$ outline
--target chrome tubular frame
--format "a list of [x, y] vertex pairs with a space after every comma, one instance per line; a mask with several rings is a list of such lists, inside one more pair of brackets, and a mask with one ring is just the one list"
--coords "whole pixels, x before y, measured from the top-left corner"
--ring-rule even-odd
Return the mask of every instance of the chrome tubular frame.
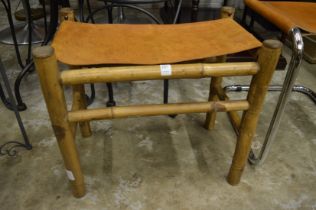
[[258, 157], [256, 157], [252, 150], [249, 155], [248, 160], [252, 165], [259, 165], [263, 163], [266, 158], [268, 154], [272, 144], [275, 139], [284, 111], [286, 105], [288, 101], [290, 96], [296, 79], [300, 68], [301, 61], [302, 61], [304, 45], [301, 33], [298, 28], [294, 28], [289, 31], [289, 36], [292, 40], [292, 56], [283, 85], [281, 93], [279, 97], [278, 102], [271, 121], [267, 132], [265, 138], [264, 142]]
[[[311, 89], [302, 85], [294, 85], [292, 89], [293, 92], [296, 92], [304, 94], [307, 96], [316, 104], [316, 93]], [[225, 92], [229, 92], [233, 91], [240, 92], [245, 91], [249, 91], [249, 85], [229, 85], [224, 88]], [[270, 85], [268, 89], [268, 91], [282, 91], [282, 85]]]
[[[265, 160], [270, 150], [271, 146], [275, 139], [285, 108], [290, 96], [292, 91], [303, 93], [309, 97], [316, 105], [316, 94], [310, 89], [300, 85], [293, 85], [296, 79], [298, 74], [303, 56], [304, 45], [301, 33], [298, 28], [294, 28], [289, 31], [288, 35], [291, 39], [292, 43], [292, 54], [291, 59], [283, 85], [284, 86], [276, 85], [272, 85], [269, 87], [269, 91], [281, 91], [275, 110], [265, 137], [263, 145], [257, 157], [251, 149], [248, 159], [249, 163], [256, 166], [262, 164]], [[224, 88], [225, 92], [236, 91], [249, 91], [249, 85], [231, 85]]]

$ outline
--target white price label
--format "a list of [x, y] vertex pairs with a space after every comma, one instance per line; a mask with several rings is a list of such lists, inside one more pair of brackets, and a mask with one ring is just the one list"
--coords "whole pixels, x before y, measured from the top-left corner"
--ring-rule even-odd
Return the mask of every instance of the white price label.
[[160, 65], [161, 76], [168, 76], [172, 75], [172, 68], [170, 64], [163, 64], [165, 65]]
[[68, 170], [66, 170], [66, 173], [69, 180], [74, 181], [75, 179], [74, 175], [73, 175], [72, 171]]

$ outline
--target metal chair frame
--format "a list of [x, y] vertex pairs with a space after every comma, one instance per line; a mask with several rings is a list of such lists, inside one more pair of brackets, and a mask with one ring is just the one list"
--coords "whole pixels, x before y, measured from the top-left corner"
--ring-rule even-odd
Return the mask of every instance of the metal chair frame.
[[[292, 53], [291, 58], [283, 85], [275, 85], [270, 87], [268, 91], [281, 91], [276, 107], [274, 112], [268, 129], [261, 149], [258, 156], [255, 155], [253, 151], [251, 151], [248, 160], [250, 164], [255, 165], [259, 165], [263, 164], [267, 157], [271, 148], [271, 146], [275, 139], [282, 117], [284, 113], [285, 107], [289, 100], [291, 93], [294, 91], [302, 93], [306, 95], [316, 104], [316, 95], [314, 91], [301, 85], [294, 85], [296, 79], [300, 69], [300, 66], [303, 56], [304, 45], [302, 37], [301, 32], [298, 28], [292, 28], [287, 35], [291, 41]], [[234, 91], [247, 91], [249, 87], [244, 85], [231, 85], [224, 88], [227, 92]], [[242, 19], [242, 23], [247, 29], [246, 19], [247, 13], [249, 10], [249, 8], [245, 8], [244, 14]], [[252, 27], [255, 19], [251, 18], [249, 27]]]
[[[17, 153], [16, 148], [24, 148], [28, 150], [32, 150], [32, 146], [29, 140], [25, 129], [21, 118], [15, 98], [12, 92], [8, 78], [6, 74], [5, 69], [1, 60], [0, 61], [0, 76], [3, 80], [4, 88], [2, 88], [1, 82], [0, 85], [0, 96], [5, 98], [4, 102], [4, 105], [13, 109], [19, 127], [24, 141], [24, 143], [22, 143], [18, 141], [8, 141], [0, 146], [0, 156], [2, 155], [15, 156]], [[6, 99], [6, 94], [8, 95], [8, 99]]]

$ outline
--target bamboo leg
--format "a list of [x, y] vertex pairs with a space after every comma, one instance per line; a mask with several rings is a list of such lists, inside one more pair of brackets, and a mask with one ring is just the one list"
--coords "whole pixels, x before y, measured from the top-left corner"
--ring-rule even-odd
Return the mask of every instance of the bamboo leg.
[[[222, 79], [221, 77], [212, 77], [210, 86], [209, 97], [208, 101], [214, 101], [218, 100], [217, 94], [216, 91], [216, 87], [221, 87]], [[205, 128], [209, 130], [213, 129], [215, 127], [216, 115], [216, 111], [212, 111], [207, 113], [206, 118], [204, 125]], [[233, 18], [235, 10], [235, 9], [231, 7], [222, 7], [221, 12], [221, 18]], [[226, 56], [221, 56], [216, 58], [217, 62], [226, 62]]]
[[73, 11], [73, 9], [68, 7], [63, 7], [65, 8], [61, 8], [59, 11], [59, 17], [60, 23], [64, 21], [65, 20], [71, 21], [75, 21], [74, 9]]
[[[218, 99], [217, 93], [216, 90], [220, 88], [221, 88], [222, 81], [222, 77], [212, 77], [210, 86], [209, 97], [208, 101], [217, 101]], [[213, 129], [215, 127], [216, 115], [216, 111], [212, 111], [207, 113], [205, 122], [204, 127], [209, 130]], [[220, 56], [216, 59], [218, 63], [222, 63], [226, 61], [226, 56]]]
[[[73, 104], [72, 111], [81, 110], [83, 110], [87, 108], [86, 101], [84, 86], [85, 85], [74, 85], [72, 86], [73, 92]], [[84, 137], [88, 137], [92, 135], [91, 129], [89, 121], [84, 121], [86, 122], [81, 122], [79, 123], [81, 134]]]
[[221, 9], [221, 18], [234, 18], [235, 10], [235, 8], [228, 6], [223, 6]]
[[259, 116], [261, 111], [266, 93], [274, 71], [278, 61], [282, 46], [281, 42], [274, 40], [268, 40], [263, 43], [263, 47], [260, 49], [259, 53], [258, 62], [260, 66], [260, 70], [257, 75], [253, 76], [248, 94], [247, 99], [250, 105], [249, 109], [243, 113], [241, 124], [239, 130], [239, 134], [231, 167], [228, 175], [227, 180], [231, 185], [235, 185], [239, 183], [243, 171], [249, 154], [252, 139], [255, 133]]
[[227, 112], [229, 119], [234, 130], [237, 136], [238, 134], [239, 136], [239, 128], [241, 123], [241, 119], [240, 116], [237, 111], [231, 111]]
[[74, 140], [74, 136], [71, 125], [67, 118], [67, 110], [63, 88], [60, 82], [60, 73], [58, 69], [58, 66], [54, 51], [50, 46], [44, 46], [33, 49], [33, 56], [35, 64], [40, 80], [42, 90], [55, 135], [65, 164], [67, 174], [73, 189], [73, 195], [76, 197], [81, 197], [85, 195], [84, 179], [81, 170], [78, 154]]
[[[84, 85], [74, 85], [72, 86], [73, 92], [73, 104], [72, 111], [86, 109], [87, 107], [86, 97], [85, 96]], [[65, 8], [61, 8], [59, 12], [59, 18], [60, 22], [62, 22], [66, 20], [71, 21], [75, 21], [74, 9], [66, 7]], [[81, 134], [84, 137], [88, 137], [92, 135], [91, 128], [90, 129], [90, 124], [87, 120], [87, 122], [81, 122], [79, 123]], [[73, 126], [76, 128], [76, 125]], [[74, 136], [75, 134], [76, 133], [74, 131]], [[75, 67], [71, 67], [69, 68], [73, 68]], [[77, 130], [73, 129], [73, 131]]]

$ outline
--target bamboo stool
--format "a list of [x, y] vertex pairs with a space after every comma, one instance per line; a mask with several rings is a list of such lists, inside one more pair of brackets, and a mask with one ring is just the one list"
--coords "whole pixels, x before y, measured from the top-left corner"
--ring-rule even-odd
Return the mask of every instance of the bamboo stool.
[[[41, 86], [52, 125], [65, 165], [67, 174], [75, 197], [81, 197], [85, 195], [84, 180], [74, 139], [77, 126], [79, 124], [82, 135], [86, 137], [92, 134], [89, 123], [94, 120], [189, 113], [207, 113], [205, 127], [211, 129], [214, 125], [216, 112], [223, 112], [244, 111], [241, 121], [234, 156], [227, 180], [232, 186], [239, 183], [249, 152], [252, 139], [255, 133], [258, 119], [269, 84], [279, 57], [282, 45], [279, 41], [267, 40], [262, 44], [230, 18], [226, 18], [215, 21], [174, 25], [98, 25], [77, 23], [73, 22], [73, 11], [69, 10], [62, 12], [62, 18], [71, 21], [63, 21], [51, 46], [38, 47], [32, 51]], [[138, 105], [91, 109], [86, 108], [83, 84], [143, 80], [156, 80], [186, 78], [204, 78], [211, 77], [210, 93], [209, 100], [205, 102], [165, 104]], [[245, 76], [252, 75], [251, 86], [247, 98], [242, 100], [229, 100], [221, 86], [221, 78], [227, 76]], [[224, 63], [225, 55], [258, 47], [258, 62], [230, 63]], [[71, 85], [73, 89], [73, 103], [71, 111], [67, 110], [63, 89], [64, 85]], [[221, 63], [197, 63], [196, 59], [203, 59], [216, 56]], [[57, 60], [72, 66], [72, 70], [59, 72]], [[232, 9], [227, 8], [223, 10], [223, 17], [232, 15]], [[109, 65], [106, 67], [85, 68], [97, 64]], [[114, 43], [117, 36], [121, 43]], [[178, 63], [186, 60], [186, 63]], [[89, 39], [93, 35], [94, 39]]]

